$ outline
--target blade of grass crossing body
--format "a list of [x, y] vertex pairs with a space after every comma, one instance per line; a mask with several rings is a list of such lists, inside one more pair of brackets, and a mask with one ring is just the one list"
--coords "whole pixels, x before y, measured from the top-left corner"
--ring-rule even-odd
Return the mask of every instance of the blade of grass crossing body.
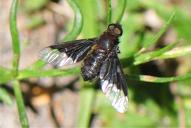
[[[78, 117], [77, 124], [76, 126], [80, 128], [82, 127], [84, 128], [88, 128], [89, 126], [90, 121], [91, 113], [92, 104], [94, 100], [95, 92], [93, 89], [94, 88], [84, 88], [80, 90], [80, 104], [79, 113]], [[87, 85], [90, 86], [92, 85]]]
[[[97, 5], [98, 7], [96, 0], [91, 0], [91, 3], [90, 0], [77, 0], [79, 5], [82, 10], [83, 15], [85, 16], [84, 19], [84, 24], [82, 34], [84, 38], [88, 38], [98, 36], [99, 26], [98, 27], [97, 16], [98, 16], [97, 12], [95, 12], [97, 9]], [[89, 127], [89, 124], [91, 117], [92, 102], [93, 104], [94, 100], [93, 100], [95, 92], [94, 89], [89, 88], [89, 89], [82, 87], [82, 88], [80, 91], [80, 106], [78, 118], [77, 122], [76, 127]], [[80, 86], [85, 86], [86, 83], [81, 82]], [[88, 84], [87, 87], [93, 86]]]
[[71, 31], [64, 37], [63, 41], [67, 41], [77, 38], [77, 37], [80, 33], [82, 29], [83, 23], [83, 17], [81, 11], [79, 7], [75, 1], [76, 0], [67, 0], [70, 5], [71, 6], [73, 10], [75, 15], [73, 27]]
[[22, 94], [19, 81], [15, 80], [11, 83], [13, 84], [14, 92], [16, 99], [17, 106], [19, 114], [20, 121], [23, 128], [29, 128], [29, 126], [28, 119], [26, 114], [25, 107]]
[[20, 49], [19, 34], [17, 28], [17, 19], [16, 21], [17, 16], [17, 12], [18, 0], [13, 0], [12, 3], [11, 9], [10, 12], [10, 28], [12, 40], [12, 44], [13, 56], [13, 63], [12, 61], [13, 65], [12, 63], [13, 67], [13, 73], [16, 77], [18, 74], [19, 63], [20, 55]]
[[112, 23], [112, 11], [111, 0], [107, 0], [107, 23], [108, 25]]

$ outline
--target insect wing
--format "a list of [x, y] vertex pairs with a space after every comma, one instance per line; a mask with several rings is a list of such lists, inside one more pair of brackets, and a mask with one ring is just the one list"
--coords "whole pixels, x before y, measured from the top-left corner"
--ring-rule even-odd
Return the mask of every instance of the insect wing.
[[53, 45], [45, 48], [40, 51], [40, 55], [41, 59], [48, 63], [49, 63], [56, 66], [61, 66], [73, 64], [78, 62], [82, 60], [87, 54], [90, 50], [93, 45], [95, 44], [96, 40], [96, 38], [91, 38], [93, 39], [86, 39], [71, 41], [67, 42], [63, 44]]
[[112, 104], [112, 105], [117, 111], [122, 113], [126, 111], [127, 111], [128, 103], [128, 99], [127, 95], [128, 95], [127, 89], [127, 85], [126, 80], [124, 76], [124, 74], [117, 55], [116, 50], [115, 51], [115, 52], [104, 61], [102, 67], [101, 65], [100, 74], [100, 82], [102, 90], [106, 96]]

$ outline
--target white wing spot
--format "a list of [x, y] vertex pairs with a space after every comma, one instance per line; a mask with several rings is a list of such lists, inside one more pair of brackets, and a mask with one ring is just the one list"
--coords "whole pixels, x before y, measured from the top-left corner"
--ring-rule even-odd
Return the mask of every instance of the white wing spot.
[[68, 57], [67, 57], [66, 53], [61, 53], [59, 57], [59, 59], [57, 65], [59, 66], [63, 66], [64, 65], [66, 60], [67, 60]]
[[71, 57], [68, 57], [66, 53], [61, 53], [56, 49], [46, 48], [40, 51], [40, 56], [42, 59], [43, 60], [54, 65], [61, 66], [75, 63]]
[[101, 84], [102, 90], [111, 103], [112, 105], [118, 112], [123, 113], [127, 111], [128, 105], [128, 100], [127, 96], [125, 96], [123, 92], [122, 91], [122, 90], [117, 89], [116, 85], [108, 82], [107, 80], [101, 80]]
[[47, 59], [48, 64], [49, 63], [51, 63], [55, 62], [55, 61], [59, 56], [59, 52], [57, 51], [55, 51], [51, 53]]
[[105, 93], [107, 88], [108, 82], [106, 79], [105, 81], [101, 81], [101, 85], [103, 85], [101, 87], [103, 92]]
[[41, 50], [39, 55], [41, 59], [42, 58], [43, 60], [47, 60], [47, 59], [51, 52], [51, 49], [49, 48], [45, 48]]

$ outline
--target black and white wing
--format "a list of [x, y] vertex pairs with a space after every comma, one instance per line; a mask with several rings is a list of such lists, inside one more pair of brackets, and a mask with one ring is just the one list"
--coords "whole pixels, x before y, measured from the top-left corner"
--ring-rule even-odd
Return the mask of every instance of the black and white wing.
[[111, 54], [103, 63], [100, 70], [100, 82], [102, 90], [106, 96], [112, 104], [112, 105], [117, 111], [122, 113], [126, 111], [127, 111], [128, 103], [128, 98], [127, 85], [125, 77], [121, 66], [117, 55], [117, 51], [115, 48]]
[[56, 66], [61, 66], [73, 64], [78, 62], [82, 60], [87, 54], [91, 49], [91, 48], [96, 42], [96, 38], [91, 38], [93, 39], [86, 39], [71, 41], [67, 42], [63, 44], [53, 45], [45, 48], [40, 51], [40, 55], [41, 59], [48, 63], [49, 63]]

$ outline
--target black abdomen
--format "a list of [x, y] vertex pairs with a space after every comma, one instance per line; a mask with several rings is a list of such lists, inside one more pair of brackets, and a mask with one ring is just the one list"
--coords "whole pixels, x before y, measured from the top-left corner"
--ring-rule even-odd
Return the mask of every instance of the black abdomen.
[[92, 53], [87, 56], [84, 61], [83, 65], [81, 69], [82, 76], [84, 80], [92, 80], [97, 78], [100, 70], [100, 67], [102, 63], [106, 57], [106, 53], [102, 50], [100, 49], [98, 50], [93, 50]]

